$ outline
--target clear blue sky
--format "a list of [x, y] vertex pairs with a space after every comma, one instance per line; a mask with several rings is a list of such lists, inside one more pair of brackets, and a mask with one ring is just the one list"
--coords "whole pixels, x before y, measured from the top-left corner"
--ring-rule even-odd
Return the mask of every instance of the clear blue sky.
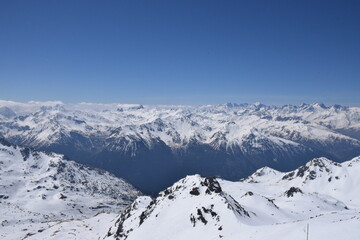
[[291, 1], [253, 0], [246, 1], [178, 0], [118, 0], [114, 1], [38, 0], [31, 1], [0, 0], [0, 99], [19, 101], [39, 100], [60, 100], [66, 102], [113, 102], [155, 104], [194, 104], [259, 101], [270, 104], [313, 102], [336, 103], [360, 106], [360, 1], [332, 0]]

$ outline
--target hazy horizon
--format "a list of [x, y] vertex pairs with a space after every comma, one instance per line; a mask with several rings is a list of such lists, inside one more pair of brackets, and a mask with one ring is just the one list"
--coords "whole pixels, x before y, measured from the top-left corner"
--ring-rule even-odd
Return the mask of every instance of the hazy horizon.
[[257, 101], [247, 102], [222, 102], [214, 103], [192, 104], [173, 104], [169, 103], [165, 104], [157, 103], [152, 103], [130, 102], [89, 102], [85, 101], [77, 102], [69, 102], [58, 100], [51, 100], [39, 101], [35, 100], [23, 101], [17, 101], [2, 99], [0, 99], [0, 103], [29, 104], [40, 104], [38, 105], [44, 104], [55, 105], [57, 104], [72, 105], [86, 104], [91, 105], [91, 104], [98, 105], [111, 105], [115, 104], [124, 105], [134, 105], [157, 106], [186, 106], [193, 107], [211, 105], [217, 106], [215, 105], [236, 104], [240, 105], [243, 104], [263, 104], [267, 106], [273, 106], [280, 107], [288, 105], [299, 106], [303, 104], [324, 104], [327, 108], [335, 105], [339, 105], [349, 107], [360, 107], [360, 104], [352, 104], [354, 105], [348, 104], [331, 103], [317, 102], [309, 102], [287, 103], [270, 103]]

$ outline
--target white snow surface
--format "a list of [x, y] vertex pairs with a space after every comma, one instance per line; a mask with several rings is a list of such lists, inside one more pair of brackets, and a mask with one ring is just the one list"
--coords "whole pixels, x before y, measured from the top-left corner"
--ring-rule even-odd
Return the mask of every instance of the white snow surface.
[[104, 239], [131, 240], [163, 240], [167, 239], [178, 240], [218, 239], [239, 240], [243, 239], [294, 240], [306, 239], [306, 228], [309, 223], [309, 239], [321, 239], [334, 240], [339, 239], [354, 240], [360, 237], [360, 191], [358, 187], [360, 183], [360, 156], [347, 162], [339, 164], [324, 158], [314, 159], [303, 166], [294, 171], [285, 173], [266, 168], [260, 169], [250, 176], [237, 182], [233, 182], [214, 178], [205, 178], [198, 175], [188, 176], [159, 194], [157, 198], [153, 200], [149, 197], [140, 197], [114, 220], [108, 233], [104, 235]]
[[[60, 226], [69, 230], [73, 227], [73, 223], [66, 224], [67, 222], [82, 223], [86, 225], [88, 221], [93, 222], [87, 219], [103, 212], [103, 216], [109, 216], [104, 213], [118, 212], [125, 208], [140, 193], [129, 184], [122, 180], [104, 171], [87, 167], [69, 160], [64, 160], [62, 155], [35, 151], [29, 149], [11, 145], [2, 140], [0, 147], [0, 239], [42, 239], [38, 234], [47, 232], [46, 229], [55, 229]], [[73, 239], [69, 237], [57, 238], [58, 233], [43, 239]], [[69, 232], [63, 231], [64, 236]]]

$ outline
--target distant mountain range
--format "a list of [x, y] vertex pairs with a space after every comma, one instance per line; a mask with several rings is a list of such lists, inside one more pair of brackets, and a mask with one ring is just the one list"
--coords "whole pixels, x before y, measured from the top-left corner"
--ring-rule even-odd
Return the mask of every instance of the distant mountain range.
[[39, 102], [19, 103], [0, 100], [0, 135], [12, 143], [63, 154], [82, 163], [107, 170], [125, 179], [145, 192], [155, 194], [188, 174], [201, 174], [205, 176], [219, 176], [231, 180], [237, 180], [264, 166], [268, 166], [283, 171], [290, 171], [300, 166], [310, 159], [317, 157], [326, 157], [341, 162], [360, 155], [360, 107], [328, 106], [321, 104], [286, 105], [281, 107], [263, 105], [259, 103], [251, 104], [239, 104], [207, 105], [194, 107], [188, 106], [150, 106], [123, 104], [94, 104], [90, 103], [66, 104], [59, 102]]

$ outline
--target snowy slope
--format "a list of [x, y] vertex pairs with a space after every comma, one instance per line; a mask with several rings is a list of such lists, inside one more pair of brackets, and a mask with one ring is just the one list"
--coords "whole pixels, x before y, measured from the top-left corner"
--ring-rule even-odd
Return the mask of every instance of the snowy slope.
[[131, 185], [102, 170], [98, 170], [81, 165], [72, 161], [64, 160], [63, 155], [34, 151], [28, 148], [23, 148], [12, 145], [0, 138], [0, 222], [1, 226], [0, 239], [20, 239], [24, 237], [39, 233], [52, 226], [64, 221], [68, 221], [76, 219], [85, 219], [102, 212], [111, 212], [123, 210], [139, 193]]
[[[305, 163], [304, 159], [324, 156], [339, 162], [360, 155], [360, 107], [326, 106], [319, 104], [287, 105], [280, 107], [258, 104], [234, 104], [194, 106], [147, 106], [132, 104], [96, 104], [90, 103], [66, 104], [59, 102], [39, 102], [19, 103], [0, 100], [0, 136], [16, 144], [33, 147], [37, 149], [64, 154], [80, 162], [110, 171], [120, 177], [124, 178], [139, 188], [152, 192], [158, 191], [168, 186], [176, 180], [190, 174], [217, 175], [232, 180], [247, 176], [260, 167], [267, 166], [284, 171], [294, 169]], [[167, 172], [159, 172], [159, 166], [166, 166]], [[149, 179], [154, 180], [149, 184]]]
[[[259, 185], [268, 191], [266, 195], [280, 188], [284, 191], [292, 187], [296, 187], [304, 191], [317, 193], [333, 197], [348, 206], [359, 206], [360, 204], [359, 191], [357, 187], [360, 183], [360, 178], [359, 174], [360, 168], [360, 157], [357, 157], [349, 161], [341, 163], [337, 163], [325, 158], [321, 158], [313, 159], [305, 165], [293, 171], [285, 173], [279, 172], [269, 168], [265, 171], [261, 169], [249, 177], [242, 180], [243, 184], [250, 183], [249, 188]], [[264, 172], [268, 172], [265, 174], [261, 174]]]
[[255, 215], [248, 212], [242, 207], [229, 195], [223, 192], [219, 184], [215, 179], [209, 178], [203, 178], [196, 175], [186, 177], [159, 194], [155, 201], [149, 201], [150, 199], [138, 198], [120, 217], [114, 228], [110, 229], [108, 236], [123, 239], [169, 239], [169, 235], [173, 239], [195, 239], [194, 236], [206, 237], [203, 239], [211, 239], [217, 237], [222, 234], [223, 228], [229, 227], [236, 222], [247, 222]]
[[203, 178], [198, 175], [188, 176], [159, 194], [157, 198], [140, 197], [131, 204], [112, 224], [104, 239], [131, 240], [146, 239], [150, 240], [173, 239], [179, 240], [206, 239], [296, 239], [306, 239], [306, 225], [310, 226], [309, 239], [357, 239], [360, 235], [360, 191], [357, 187], [360, 183], [360, 157], [339, 164], [324, 158], [314, 159], [295, 171], [284, 173], [267, 168], [260, 169], [249, 177], [238, 182], [234, 182], [213, 178]]

